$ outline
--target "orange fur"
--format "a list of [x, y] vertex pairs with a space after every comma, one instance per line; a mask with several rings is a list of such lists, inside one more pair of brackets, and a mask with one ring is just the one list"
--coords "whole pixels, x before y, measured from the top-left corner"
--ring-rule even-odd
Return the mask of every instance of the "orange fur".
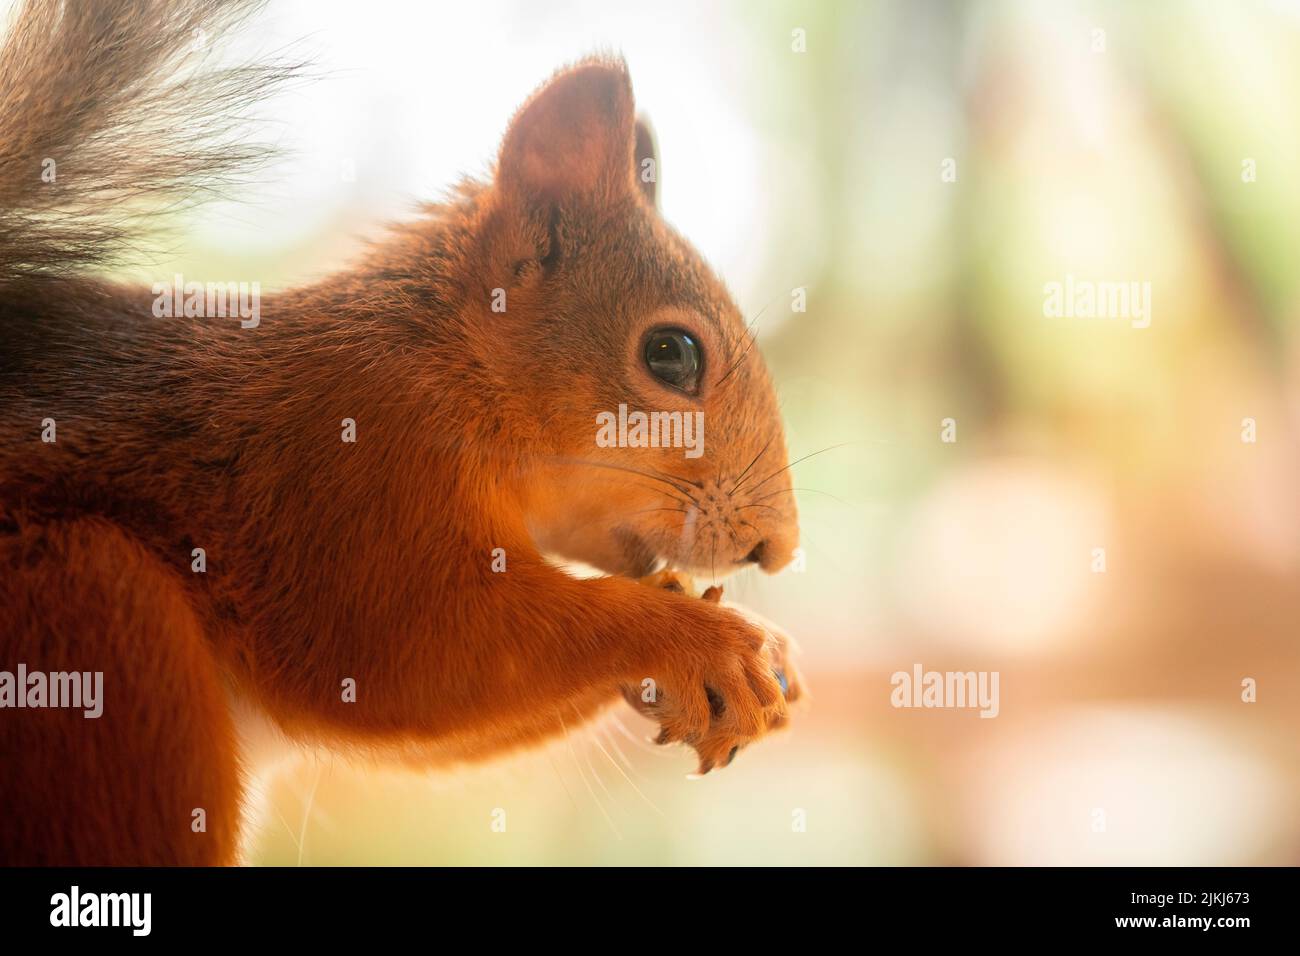
[[[0, 300], [0, 666], [105, 671], [105, 715], [97, 721], [55, 711], [0, 711], [0, 750], [18, 771], [0, 777], [0, 807], [6, 809], [0, 863], [230, 863], [238, 821], [239, 779], [222, 684], [254, 700], [293, 736], [444, 758], [478, 759], [558, 733], [650, 677], [661, 687], [663, 739], [690, 742], [707, 770], [785, 719], [766, 634], [727, 608], [634, 583], [659, 559], [684, 570], [721, 574], [755, 561], [771, 572], [787, 563], [798, 536], [778, 410], [767, 372], [725, 287], [658, 214], [636, 174], [638, 137], [630, 82], [621, 61], [593, 58], [557, 74], [513, 118], [492, 184], [471, 184], [383, 242], [354, 270], [264, 300], [258, 329], [227, 320], [153, 318], [149, 292], [39, 268], [10, 270]], [[705, 412], [705, 455], [688, 460], [678, 448], [597, 448], [595, 415], [624, 403], [643, 409]], [[704, 347], [704, 383], [697, 398], [673, 391], [647, 374], [638, 355], [644, 331], [666, 323], [687, 328]], [[543, 552], [590, 563], [610, 576], [579, 581], [546, 562]], [[191, 809], [207, 808], [209, 833], [191, 832]], [[57, 444], [40, 442], [42, 418], [57, 420]], [[207, 573], [190, 572], [194, 547], [206, 549]], [[340, 441], [342, 419], [356, 420], [357, 442]], [[507, 290], [507, 312], [490, 309], [496, 288]], [[356, 702], [341, 700], [344, 679], [356, 680]], [[492, 571], [494, 549], [504, 549], [507, 571]]]

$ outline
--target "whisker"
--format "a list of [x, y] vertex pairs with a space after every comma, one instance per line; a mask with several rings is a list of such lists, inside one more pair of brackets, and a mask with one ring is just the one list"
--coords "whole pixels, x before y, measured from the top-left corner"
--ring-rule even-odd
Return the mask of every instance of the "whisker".
[[736, 361], [718, 381], [714, 387], [719, 387], [730, 377], [743, 361], [752, 347], [757, 337], [757, 331], [751, 337], [749, 343]]
[[316, 792], [322, 773], [322, 768], [318, 755], [317, 760], [316, 774], [304, 805], [303, 814], [297, 842], [298, 855], [297, 866], [301, 867], [303, 863], [307, 826], [309, 821]]
[[822, 547], [817, 543], [806, 530], [801, 530], [801, 545], [804, 540], [805, 542], [827, 558], [834, 569], [841, 574], [847, 574], [846, 570], [836, 558], [833, 553]]
[[716, 565], [715, 563], [716, 555], [717, 533], [715, 528], [712, 535], [711, 554], [710, 564], [711, 570], [710, 574], [711, 578], [711, 582], [715, 587], [717, 583], [716, 574]]
[[[637, 794], [646, 802], [648, 806], [661, 816], [665, 816], [662, 810], [647, 796], [641, 790], [631, 778], [608, 753], [597, 738], [593, 737], [593, 741], [610, 760], [613, 765]], [[610, 744], [617, 751], [617, 746], [611, 739]], [[620, 750], [619, 756], [626, 762]]]
[[647, 741], [639, 739], [633, 735], [616, 715], [611, 715], [611, 725], [616, 729], [634, 746], [658, 758], [670, 758], [674, 755], [662, 747], [650, 745]]
[[681, 497], [679, 493], [671, 492], [660, 487], [642, 482], [629, 481], [629, 484], [633, 484], [639, 487], [663, 496], [671, 501], [685, 505], [691, 506], [692, 502], [685, 497]]
[[796, 488], [792, 487], [765, 494], [754, 499], [755, 503], [760, 502], [768, 498], [781, 494], [798, 492], [801, 493], [813, 493], [823, 495], [849, 507], [853, 507], [852, 503], [830, 493], [825, 492], [818, 489], [806, 488]]
[[679, 482], [702, 491], [704, 487], [703, 482], [698, 482], [688, 478], [681, 476], [669, 474], [658, 471], [654, 471], [647, 473], [661, 480], [670, 483]]
[[[621, 806], [597, 772], [592, 762], [588, 753], [584, 751], [583, 758], [592, 776], [600, 787], [602, 791], [617, 810], [622, 810]], [[615, 769], [620, 769], [606, 751], [602, 748], [600, 749], [615, 767]], [[594, 738], [588, 737], [588, 740], [594, 742]]]
[[635, 772], [635, 767], [628, 759], [616, 742], [610, 732], [606, 722], [602, 722], [599, 728], [599, 731], [604, 740], [608, 743], [623, 765], [630, 771]]
[[[764, 485], [768, 481], [795, 466], [811, 458], [831, 450], [844, 447], [854, 442], [843, 442], [830, 446], [828, 446], [817, 451], [804, 456], [792, 462], [780, 469], [770, 474], [751, 489], [751, 493]], [[733, 489], [733, 495], [737, 489]]]
[[767, 451], [777, 436], [773, 435], [754, 458], [746, 467], [736, 479], [733, 485], [731, 494], [734, 494], [735, 490], [740, 484], [756, 463]]
[[739, 357], [730, 367], [726, 373], [719, 379], [715, 386], [719, 386], [739, 367], [757, 339], [757, 323], [766, 310], [779, 298], [784, 295], [783, 291], [768, 301], [747, 325], [747, 332], [751, 332], [748, 343]]
[[660, 473], [654, 473], [626, 466], [605, 462], [598, 462], [585, 459], [560, 458], [556, 460], [564, 463], [619, 471], [662, 482], [676, 490], [690, 499], [693, 504], [700, 505], [699, 500], [690, 492], [689, 487], [702, 488], [701, 484], [674, 476], [666, 476]]
[[299, 843], [297, 833], [287, 821], [278, 807], [273, 803], [268, 804], [284, 826], [290, 838], [299, 849], [299, 858], [301, 858], [301, 844]]
[[557, 710], [556, 715], [560, 722], [564, 736], [569, 748], [575, 767], [578, 771], [579, 775], [605, 820], [618, 839], [622, 841], [622, 836], [615, 824], [584, 774], [578, 760], [576, 751], [562, 716]]
[[560, 772], [559, 768], [549, 750], [545, 753], [548, 760], [575, 811], [579, 809], [576, 801], [572, 793]]
[[[657, 507], [627, 512], [627, 517], [649, 512], [660, 512], [664, 511], [680, 513], [686, 516], [682, 519], [682, 523], [675, 533], [681, 535], [684, 540], [691, 523], [691, 516], [695, 513], [696, 509], [692, 507], [679, 508], [669, 507]], [[576, 529], [585, 529], [600, 526], [599, 521], [593, 521], [576, 525]]]

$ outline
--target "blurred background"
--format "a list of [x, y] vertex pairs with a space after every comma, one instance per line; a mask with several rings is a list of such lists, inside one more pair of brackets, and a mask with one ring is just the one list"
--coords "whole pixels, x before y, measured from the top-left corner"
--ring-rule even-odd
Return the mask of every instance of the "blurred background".
[[[321, 78], [276, 98], [264, 117], [286, 154], [246, 196], [185, 220], [175, 254], [148, 273], [286, 286], [345, 264], [366, 238], [466, 174], [485, 174], [513, 110], [557, 67], [593, 50], [621, 51], [660, 143], [662, 211], [717, 267], [750, 317], [778, 385], [795, 459], [803, 528], [803, 569], [731, 579], [726, 592], [797, 636], [813, 698], [787, 732], [747, 749], [728, 770], [690, 781], [691, 754], [648, 745], [649, 725], [624, 706], [548, 748], [479, 767], [422, 775], [311, 753], [266, 781], [248, 858], [261, 864], [1300, 864], [1300, 306], [1300, 2], [765, 2], [338, 3], [274, 0], [242, 44], [311, 56]], [[891, 674], [924, 670], [999, 672], [1000, 714], [892, 707]], [[1151, 323], [1045, 316], [1046, 286], [1067, 279], [1151, 283]]]

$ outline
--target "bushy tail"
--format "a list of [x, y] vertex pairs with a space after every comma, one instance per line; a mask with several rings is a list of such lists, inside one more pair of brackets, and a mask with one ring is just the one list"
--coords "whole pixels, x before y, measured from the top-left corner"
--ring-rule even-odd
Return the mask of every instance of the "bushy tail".
[[212, 67], [212, 40], [229, 31], [263, 4], [258, 0], [18, 0], [0, 48], [0, 284], [15, 279], [65, 275], [115, 263], [139, 236], [146, 215], [225, 189], [266, 157], [269, 150], [250, 142], [245, 129], [248, 107], [297, 70], [285, 63]]

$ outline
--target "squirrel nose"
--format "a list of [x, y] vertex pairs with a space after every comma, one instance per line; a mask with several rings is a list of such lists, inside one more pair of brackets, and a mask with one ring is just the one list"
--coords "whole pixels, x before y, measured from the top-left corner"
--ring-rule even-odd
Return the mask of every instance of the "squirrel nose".
[[797, 529], [787, 530], [784, 528], [760, 540], [743, 559], [742, 563], [757, 564], [767, 573], [775, 573], [793, 560], [795, 547], [797, 543]]

